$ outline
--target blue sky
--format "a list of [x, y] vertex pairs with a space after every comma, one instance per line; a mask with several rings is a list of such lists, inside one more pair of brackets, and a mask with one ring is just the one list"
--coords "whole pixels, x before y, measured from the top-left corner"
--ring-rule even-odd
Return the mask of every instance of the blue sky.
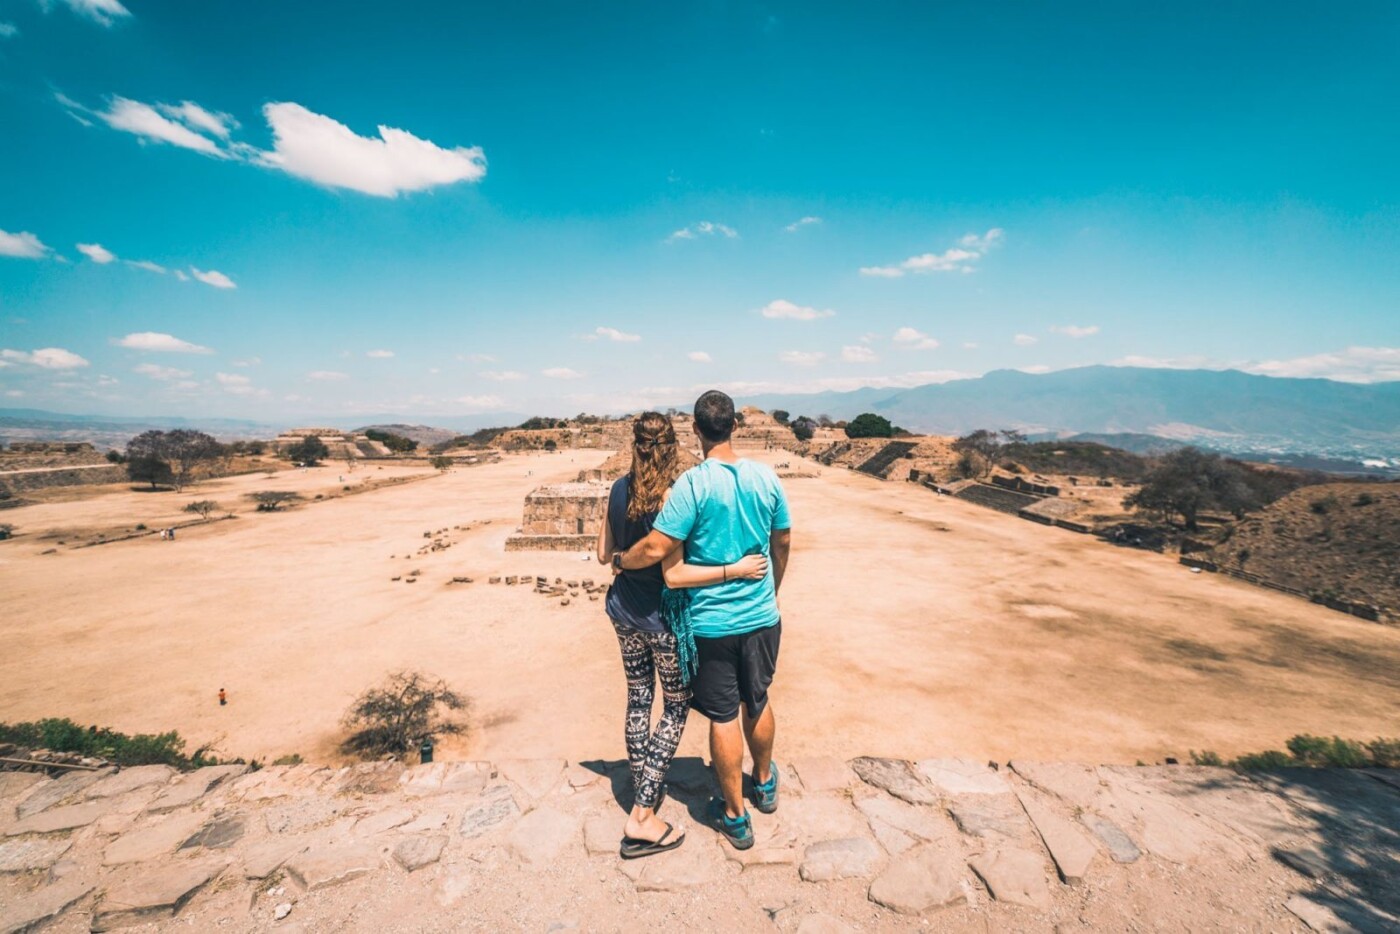
[[712, 384], [740, 392], [915, 385], [1010, 367], [1039, 371], [1093, 363], [1238, 367], [1266, 374], [1400, 380], [1400, 134], [1400, 7], [1392, 3], [1316, 4], [908, 3], [367, 4], [149, 0], [0, 0], [0, 405], [86, 412], [298, 418], [316, 415], [614, 411], [687, 400]]

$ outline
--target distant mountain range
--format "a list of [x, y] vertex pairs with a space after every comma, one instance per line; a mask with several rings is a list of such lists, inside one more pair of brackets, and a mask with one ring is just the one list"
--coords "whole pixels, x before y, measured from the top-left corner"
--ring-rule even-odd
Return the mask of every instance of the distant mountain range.
[[826, 414], [844, 420], [862, 412], [875, 412], [914, 432], [959, 435], [979, 428], [1011, 429], [1062, 437], [1080, 434], [1140, 435], [1234, 451], [1311, 453], [1400, 458], [1400, 382], [1356, 384], [1326, 380], [1267, 377], [1232, 371], [1091, 366], [1036, 375], [1001, 369], [977, 378], [896, 390], [865, 389], [804, 395], [776, 394], [747, 397], [741, 402], [767, 409], [784, 408], [794, 416]]

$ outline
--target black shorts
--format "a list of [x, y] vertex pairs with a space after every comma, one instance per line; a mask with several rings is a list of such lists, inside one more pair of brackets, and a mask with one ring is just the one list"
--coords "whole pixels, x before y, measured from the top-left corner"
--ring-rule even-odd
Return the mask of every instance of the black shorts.
[[747, 633], [716, 638], [696, 638], [698, 671], [692, 683], [692, 707], [713, 722], [727, 723], [737, 718], [741, 700], [751, 720], [760, 716], [767, 704], [767, 692], [775, 674], [781, 635], [781, 621], [773, 626]]

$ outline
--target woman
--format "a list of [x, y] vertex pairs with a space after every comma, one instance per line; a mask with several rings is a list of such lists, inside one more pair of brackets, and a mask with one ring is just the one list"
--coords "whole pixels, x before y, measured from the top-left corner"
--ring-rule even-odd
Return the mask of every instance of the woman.
[[[768, 564], [762, 555], [747, 556], [734, 565], [709, 567], [683, 564], [680, 548], [661, 563], [639, 571], [616, 572], [605, 606], [619, 641], [628, 688], [625, 738], [634, 789], [634, 804], [626, 824], [620, 852], [623, 858], [636, 858], [674, 849], [685, 839], [655, 813], [665, 795], [664, 780], [685, 726], [691, 694], [679, 660], [676, 635], [669, 631], [662, 615], [662, 590], [705, 586], [739, 578], [763, 578]], [[597, 559], [604, 565], [648, 534], [670, 488], [682, 471], [679, 447], [671, 420], [658, 412], [645, 412], [635, 420], [631, 471], [614, 483], [609, 498], [607, 516], [597, 541]], [[659, 674], [663, 696], [662, 715], [653, 729], [651, 718], [656, 679]]]

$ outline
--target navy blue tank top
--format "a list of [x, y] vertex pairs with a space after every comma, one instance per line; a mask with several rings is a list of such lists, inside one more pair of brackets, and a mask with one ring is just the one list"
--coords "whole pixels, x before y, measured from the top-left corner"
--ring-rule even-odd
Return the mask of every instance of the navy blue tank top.
[[[605, 606], [608, 616], [619, 625], [646, 632], [664, 632], [666, 628], [661, 615], [661, 598], [664, 581], [660, 562], [640, 570], [625, 571], [615, 576], [607, 595]], [[648, 514], [631, 521], [626, 515], [631, 478], [624, 476], [613, 483], [610, 493], [606, 520], [611, 528], [615, 550], [624, 551], [645, 537], [651, 530], [657, 513]]]

